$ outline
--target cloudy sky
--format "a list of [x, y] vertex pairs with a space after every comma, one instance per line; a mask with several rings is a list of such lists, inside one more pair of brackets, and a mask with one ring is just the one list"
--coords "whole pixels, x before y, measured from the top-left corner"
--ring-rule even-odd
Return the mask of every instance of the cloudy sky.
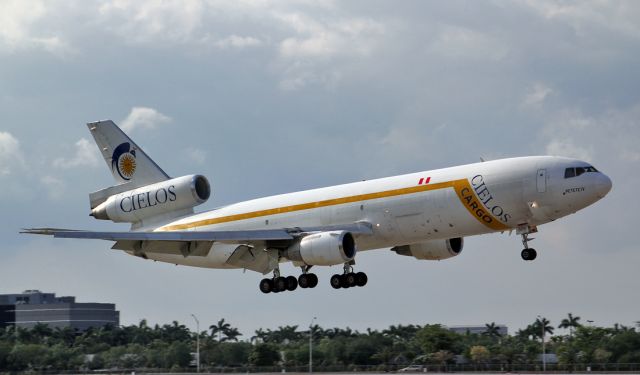
[[[287, 324], [308, 325], [314, 315], [324, 327], [383, 328], [393, 324], [482, 324], [493, 321], [520, 329], [541, 314], [557, 324], [569, 311], [603, 326], [618, 322], [629, 325], [640, 319], [637, 233], [640, 137], [640, 3], [633, 1], [546, 2], [542, 1], [332, 1], [98, 0], [0, 0], [0, 294], [35, 289], [78, 297], [80, 301], [116, 302], [125, 325], [146, 318], [155, 324], [178, 320], [193, 327], [190, 313], [198, 315], [204, 327], [223, 317], [249, 337], [257, 327], [272, 328]], [[334, 291], [327, 280], [338, 268], [317, 270], [321, 284], [315, 289], [265, 296], [256, 289], [261, 275], [237, 270], [194, 269], [144, 261], [109, 249], [109, 243], [32, 237], [16, 234], [21, 227], [38, 226], [123, 230], [128, 227], [90, 219], [87, 194], [113, 184], [84, 123], [108, 118], [118, 122], [172, 176], [202, 172], [213, 182], [214, 195], [203, 209], [267, 195], [379, 177], [511, 156], [553, 154], [586, 159], [613, 178], [614, 188], [605, 199], [579, 213], [542, 227], [533, 244], [540, 254], [534, 263], [520, 260], [520, 238], [503, 234], [467, 238], [462, 256], [442, 262], [419, 261], [383, 250], [360, 254], [357, 268], [369, 274], [368, 287]], [[289, 264], [282, 272], [298, 274]]]

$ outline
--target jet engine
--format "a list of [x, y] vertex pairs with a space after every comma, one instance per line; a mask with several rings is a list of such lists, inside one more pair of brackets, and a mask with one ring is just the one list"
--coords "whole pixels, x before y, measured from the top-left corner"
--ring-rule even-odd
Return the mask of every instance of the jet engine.
[[458, 237], [444, 240], [433, 240], [409, 245], [397, 246], [391, 249], [393, 251], [400, 255], [409, 256], [413, 256], [417, 259], [426, 260], [441, 260], [450, 258], [459, 255], [463, 248], [463, 238]]
[[207, 201], [211, 193], [210, 183], [203, 175], [189, 175], [145, 186], [111, 196], [91, 211], [91, 215], [97, 219], [119, 222], [137, 222], [157, 215], [192, 208]]
[[356, 253], [356, 248], [355, 241], [351, 233], [344, 231], [333, 231], [329, 232], [321, 232], [308, 235], [292, 245], [286, 251], [284, 256], [293, 261], [303, 262], [308, 265], [317, 265], [326, 266], [342, 264], [353, 259]]

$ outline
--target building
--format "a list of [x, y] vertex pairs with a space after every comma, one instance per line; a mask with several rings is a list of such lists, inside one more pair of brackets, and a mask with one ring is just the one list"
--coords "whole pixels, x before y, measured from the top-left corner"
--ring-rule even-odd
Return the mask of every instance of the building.
[[[463, 335], [468, 334], [484, 334], [487, 330], [487, 325], [470, 325], [468, 326], [450, 326], [446, 327], [449, 331]], [[498, 329], [498, 333], [502, 336], [506, 336], [508, 333], [508, 329], [506, 325], [497, 324], [496, 327]]]
[[25, 328], [31, 328], [40, 323], [45, 324], [52, 328], [63, 328], [68, 327], [80, 331], [84, 331], [91, 327], [102, 327], [108, 325], [119, 326], [119, 312], [115, 308], [115, 304], [101, 303], [79, 303], [75, 301], [75, 297], [58, 297], [53, 293], [43, 293], [38, 290], [27, 290], [20, 294], [10, 294], [0, 295], [0, 327], [13, 326]]

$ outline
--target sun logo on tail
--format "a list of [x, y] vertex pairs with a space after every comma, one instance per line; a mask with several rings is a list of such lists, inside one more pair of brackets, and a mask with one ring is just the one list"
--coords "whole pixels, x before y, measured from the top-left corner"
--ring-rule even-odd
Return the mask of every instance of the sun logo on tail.
[[133, 176], [136, 170], [136, 153], [134, 149], [131, 149], [130, 143], [126, 142], [121, 144], [115, 148], [112, 157], [112, 170], [115, 170], [122, 179], [126, 180], [130, 180]]

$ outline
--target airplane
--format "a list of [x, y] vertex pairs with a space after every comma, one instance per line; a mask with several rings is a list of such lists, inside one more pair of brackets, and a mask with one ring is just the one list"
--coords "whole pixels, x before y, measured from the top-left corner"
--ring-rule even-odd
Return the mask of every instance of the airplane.
[[[533, 156], [502, 159], [272, 196], [233, 204], [196, 214], [194, 207], [206, 202], [212, 193], [208, 179], [200, 174], [171, 178], [110, 119], [86, 124], [115, 180], [115, 185], [90, 194], [91, 215], [96, 219], [131, 224], [131, 231], [112, 232], [43, 228], [24, 229], [22, 233], [50, 235], [56, 238], [97, 239], [116, 242], [111, 248], [145, 259], [195, 267], [253, 270], [267, 276], [258, 283], [262, 293], [276, 293], [303, 288], [315, 288], [319, 278], [310, 271], [312, 267], [343, 265], [343, 272], [330, 277], [330, 285], [335, 289], [365, 286], [368, 280], [366, 273], [354, 271], [356, 254], [369, 250], [389, 248], [397, 254], [423, 260], [442, 260], [461, 255], [465, 237], [490, 233], [515, 231], [522, 239], [521, 259], [529, 262], [537, 258], [537, 251], [528, 245], [539, 226], [576, 212], [603, 198], [612, 188], [611, 179], [587, 162], [569, 158], [552, 156]], [[280, 272], [280, 264], [290, 262], [301, 269], [301, 275], [284, 277]]]

